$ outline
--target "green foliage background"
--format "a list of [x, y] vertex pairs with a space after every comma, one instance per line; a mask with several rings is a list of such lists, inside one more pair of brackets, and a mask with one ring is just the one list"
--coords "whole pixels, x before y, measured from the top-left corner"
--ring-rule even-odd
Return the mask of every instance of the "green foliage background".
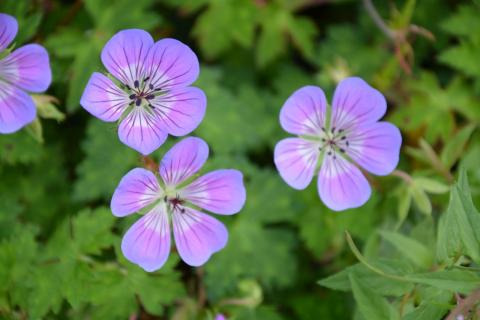
[[[49, 50], [53, 72], [53, 83], [47, 94], [59, 100], [38, 97], [39, 120], [18, 134], [0, 136], [0, 318], [10, 319], [212, 319], [219, 311], [232, 319], [429, 319], [443, 319], [458, 311], [457, 305], [480, 293], [480, 215], [474, 206], [480, 199], [480, 1], [373, 1], [390, 32], [388, 37], [373, 21], [362, 1], [348, 0], [133, 0], [1, 0], [0, 11], [15, 15], [21, 27], [15, 43], [38, 42]], [[137, 153], [118, 142], [115, 124], [107, 124], [88, 115], [79, 105], [79, 98], [92, 71], [103, 70], [99, 56], [104, 43], [119, 30], [132, 27], [147, 29], [155, 38], [174, 37], [192, 46], [201, 60], [201, 75], [196, 85], [208, 94], [207, 116], [194, 134], [205, 139], [214, 153], [205, 169], [233, 167], [244, 171], [248, 197], [245, 208], [238, 215], [221, 219], [229, 226], [229, 244], [202, 268], [188, 268], [174, 252], [165, 267], [150, 275], [124, 259], [119, 249], [122, 235], [137, 217], [115, 219], [108, 208], [110, 198], [121, 177], [131, 168], [144, 165]], [[358, 75], [382, 91], [390, 102], [386, 119], [400, 127], [404, 140], [399, 171], [388, 177], [368, 176], [375, 192], [364, 207], [343, 212], [331, 212], [320, 201], [314, 184], [300, 193], [283, 183], [272, 164], [272, 151], [277, 141], [288, 135], [279, 126], [278, 115], [283, 102], [296, 88], [308, 84], [321, 86], [330, 98], [337, 82], [345, 76]], [[466, 318], [478, 319], [473, 305], [462, 311]], [[158, 160], [172, 144], [171, 140], [152, 155]]]

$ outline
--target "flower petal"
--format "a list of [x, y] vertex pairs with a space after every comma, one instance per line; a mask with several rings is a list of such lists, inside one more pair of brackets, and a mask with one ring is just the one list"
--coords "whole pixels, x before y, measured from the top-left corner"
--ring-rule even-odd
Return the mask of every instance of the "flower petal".
[[159, 171], [162, 178], [166, 185], [174, 186], [177, 185], [193, 175], [200, 169], [208, 158], [209, 148], [205, 141], [196, 137], [187, 137], [174, 145], [165, 155], [161, 161]]
[[87, 85], [81, 98], [80, 104], [92, 115], [104, 121], [110, 122], [117, 121], [127, 108], [130, 100], [127, 94], [122, 90], [116, 86], [114, 82], [107, 77], [100, 73], [96, 72], [92, 74], [92, 75]]
[[17, 21], [14, 17], [7, 14], [1, 13], [0, 14], [0, 51], [6, 49], [13, 40], [15, 37], [18, 31], [18, 25]]
[[373, 123], [379, 120], [386, 112], [386, 101], [384, 96], [377, 90], [372, 87], [359, 77], [353, 77], [344, 79], [340, 82], [335, 91], [332, 106], [331, 128], [347, 130], [358, 124], [364, 124]]
[[287, 184], [296, 189], [302, 190], [306, 188], [310, 183], [313, 177], [320, 153], [319, 148], [319, 144], [314, 142], [299, 138], [287, 138], [278, 142], [275, 148], [274, 155], [274, 162], [281, 176]]
[[202, 208], [218, 214], [234, 214], [240, 211], [245, 204], [246, 196], [246, 191], [243, 182], [243, 176], [240, 171], [231, 169], [215, 170], [200, 177], [184, 188], [180, 193], [180, 197], [185, 199]]
[[155, 43], [149, 53], [147, 60], [147, 68], [146, 73], [150, 78], [149, 82], [155, 89], [169, 90], [174, 88], [185, 87], [193, 83], [197, 78], [199, 74], [199, 62], [197, 57], [193, 51], [186, 45], [179, 41], [174, 39], [166, 38]]
[[142, 107], [135, 107], [120, 124], [118, 133], [120, 141], [144, 155], [148, 155], [160, 147], [165, 141], [168, 135], [160, 126], [161, 123], [156, 115], [147, 111]]
[[334, 155], [325, 155], [319, 175], [318, 180], [318, 189], [320, 197], [327, 207], [333, 210], [338, 211], [361, 206], [370, 198], [371, 190], [368, 181], [357, 167], [338, 154]]
[[399, 129], [390, 123], [386, 122], [379, 122], [365, 127], [357, 128], [348, 136], [349, 147], [345, 149], [349, 156], [365, 169], [374, 174], [379, 175], [386, 175], [391, 173], [396, 167], [398, 163], [400, 150], [402, 139]]
[[29, 44], [17, 49], [0, 61], [0, 77], [22, 89], [32, 92], [42, 92], [48, 89], [52, 78], [48, 53], [43, 46], [35, 44]]
[[26, 93], [20, 89], [4, 82], [0, 80], [0, 133], [11, 133], [16, 131], [33, 121], [36, 116], [36, 108], [33, 99]]
[[199, 266], [205, 263], [210, 257], [214, 253], [224, 248], [228, 239], [228, 232], [225, 226], [218, 220], [210, 216], [190, 208], [185, 208], [185, 212], [182, 213], [177, 210], [173, 215], [173, 231], [177, 250], [182, 259], [188, 264], [192, 266]]
[[305, 86], [294, 92], [287, 100], [283, 106], [280, 113], [280, 122], [283, 129], [289, 133], [303, 135], [318, 135], [321, 131], [325, 124], [326, 108], [327, 102], [324, 93], [321, 88], [313, 86]]
[[161, 196], [161, 188], [155, 175], [151, 172], [142, 168], [135, 168], [129, 172], [122, 178], [113, 195], [111, 202], [111, 208], [112, 212], [115, 216], [122, 217], [133, 213], [151, 204]]
[[101, 56], [102, 61], [107, 70], [119, 80], [134, 89], [136, 80], [141, 81], [144, 79], [146, 66], [145, 64], [148, 53], [154, 43], [150, 34], [143, 30], [139, 29], [128, 29], [116, 33], [107, 43], [103, 49]]
[[184, 88], [174, 89], [164, 95], [158, 96], [154, 99], [150, 101], [162, 122], [162, 128], [172, 135], [177, 136], [181, 136], [186, 135], [195, 130], [204, 117], [206, 108], [206, 97], [203, 91], [194, 87], [188, 87]]
[[157, 206], [151, 211], [136, 222], [126, 233], [123, 238], [121, 246], [124, 256], [133, 263], [137, 264], [147, 272], [151, 272], [160, 269], [164, 264], [168, 258], [171, 248], [171, 241], [169, 219], [165, 208], [161, 206]]

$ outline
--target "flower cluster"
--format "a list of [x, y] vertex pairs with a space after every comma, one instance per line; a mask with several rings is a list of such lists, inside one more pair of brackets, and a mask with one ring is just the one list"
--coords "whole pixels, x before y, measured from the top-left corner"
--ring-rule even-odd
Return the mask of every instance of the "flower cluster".
[[353, 77], [342, 80], [336, 89], [330, 111], [324, 93], [319, 87], [307, 86], [299, 89], [290, 96], [281, 109], [280, 122], [284, 130], [300, 137], [281, 140], [276, 146], [274, 157], [276, 166], [281, 176], [287, 184], [296, 189], [305, 189], [310, 183], [314, 175], [318, 171], [318, 190], [321, 200], [330, 208], [337, 211], [361, 206], [370, 198], [371, 190], [367, 180], [355, 163], [368, 172], [378, 175], [387, 175], [397, 167], [402, 139], [398, 128], [387, 122], [377, 122], [386, 113], [386, 101], [383, 95], [360, 78]]
[[[246, 193], [241, 172], [231, 169], [214, 171], [194, 179], [195, 175], [207, 160], [209, 151], [208, 145], [201, 138], [187, 137], [180, 141], [165, 154], [156, 173], [140, 168], [133, 169], [122, 178], [112, 197], [111, 210], [115, 216], [122, 217], [138, 212], [144, 215], [125, 233], [121, 246], [124, 257], [149, 272], [160, 269], [168, 258], [171, 248], [171, 224], [177, 250], [181, 258], [189, 265], [196, 266], [204, 264], [212, 254], [222, 249], [227, 244], [228, 232], [224, 225], [216, 219], [199, 211], [203, 209], [220, 215], [230, 215], [239, 212], [245, 203]], [[102, 51], [101, 58], [109, 74], [93, 73], [81, 98], [81, 104], [88, 112], [102, 120], [109, 122], [120, 121], [118, 132], [120, 141], [146, 156], [164, 143], [168, 135], [183, 136], [193, 131], [203, 119], [206, 107], [206, 98], [202, 90], [189, 86], [198, 78], [199, 66], [197, 57], [189, 47], [175, 39], [164, 39], [154, 43], [152, 37], [143, 30], [132, 29], [119, 32], [110, 39]]]
[[31, 44], [23, 46], [13, 51], [8, 47], [12, 42], [18, 31], [18, 24], [15, 18], [6, 14], [0, 13], [0, 134], [12, 133], [17, 131], [33, 121], [36, 116], [36, 109], [35, 104], [32, 98], [27, 92], [36, 93], [44, 92], [49, 86], [51, 82], [51, 72], [48, 53], [42, 46], [35, 44]]

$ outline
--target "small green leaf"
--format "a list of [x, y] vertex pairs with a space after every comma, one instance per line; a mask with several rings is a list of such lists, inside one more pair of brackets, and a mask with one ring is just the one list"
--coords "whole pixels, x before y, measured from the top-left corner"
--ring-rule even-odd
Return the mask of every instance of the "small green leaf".
[[415, 184], [420, 188], [424, 190], [429, 193], [436, 194], [440, 194], [448, 192], [450, 188], [449, 186], [436, 180], [430, 178], [422, 177], [417, 177], [413, 178]]
[[452, 138], [448, 142], [443, 149], [440, 157], [442, 162], [447, 168], [451, 168], [463, 153], [466, 145], [470, 137], [475, 129], [475, 125], [471, 124], [463, 128]]
[[432, 206], [429, 198], [425, 191], [416, 185], [414, 184], [410, 188], [413, 199], [419, 210], [423, 213], [427, 215], [430, 215], [432, 210]]
[[412, 262], [418, 266], [425, 269], [431, 266], [433, 258], [431, 251], [421, 243], [411, 238], [409, 238], [401, 234], [394, 232], [385, 231], [381, 231], [380, 233], [382, 237], [386, 240], [398, 250], [403, 255]]

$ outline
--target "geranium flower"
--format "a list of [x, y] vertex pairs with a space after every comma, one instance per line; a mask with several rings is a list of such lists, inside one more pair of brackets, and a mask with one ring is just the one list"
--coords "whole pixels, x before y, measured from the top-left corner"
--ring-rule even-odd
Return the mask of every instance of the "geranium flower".
[[386, 113], [386, 101], [383, 95], [360, 78], [352, 77], [341, 81], [334, 94], [331, 110], [327, 110], [327, 102], [323, 91], [319, 87], [311, 86], [303, 87], [292, 94], [281, 109], [280, 122], [284, 130], [300, 137], [283, 139], [276, 145], [274, 159], [278, 171], [287, 184], [296, 189], [305, 189], [310, 183], [315, 173], [319, 169], [317, 186], [321, 200], [330, 208], [337, 211], [361, 206], [369, 199], [371, 191], [368, 181], [357, 166], [375, 175], [387, 175], [395, 169], [398, 163], [402, 138], [398, 128], [387, 122], [377, 122]]
[[202, 90], [189, 86], [197, 79], [199, 72], [199, 62], [194, 52], [186, 45], [175, 39], [163, 39], [155, 43], [150, 35], [145, 30], [131, 29], [118, 32], [106, 43], [101, 55], [101, 59], [112, 78], [96, 72], [91, 76], [80, 102], [88, 112], [104, 121], [113, 122], [121, 119], [118, 131], [119, 139], [128, 146], [145, 155], [149, 154], [163, 144], [169, 134], [176, 136], [183, 136], [194, 130], [204, 117], [206, 106], [206, 97]]
[[31, 44], [23, 46], [11, 52], [8, 47], [12, 42], [16, 35], [18, 30], [18, 24], [15, 18], [6, 14], [0, 13], [0, 133], [12, 133], [20, 129], [34, 120], [36, 116], [36, 109], [35, 104], [32, 98], [27, 92], [39, 93], [47, 90], [51, 82], [51, 72], [48, 53], [43, 47], [37, 44]]
[[189, 182], [208, 158], [208, 145], [200, 138], [188, 137], [176, 144], [164, 155], [159, 168], [159, 180], [154, 173], [142, 168], [133, 169], [123, 177], [112, 198], [111, 209], [114, 215], [121, 218], [145, 208], [147, 213], [132, 226], [124, 236], [122, 243], [122, 252], [128, 260], [137, 264], [147, 271], [153, 271], [161, 268], [168, 258], [171, 246], [170, 225], [171, 220], [177, 250], [181, 258], [189, 265], [196, 266], [204, 264], [212, 254], [222, 249], [227, 244], [228, 232], [224, 225], [216, 219], [201, 212], [198, 208], [207, 210], [217, 214], [231, 215], [240, 211], [245, 202], [246, 195], [241, 172], [230, 169], [218, 170], [208, 173]]

